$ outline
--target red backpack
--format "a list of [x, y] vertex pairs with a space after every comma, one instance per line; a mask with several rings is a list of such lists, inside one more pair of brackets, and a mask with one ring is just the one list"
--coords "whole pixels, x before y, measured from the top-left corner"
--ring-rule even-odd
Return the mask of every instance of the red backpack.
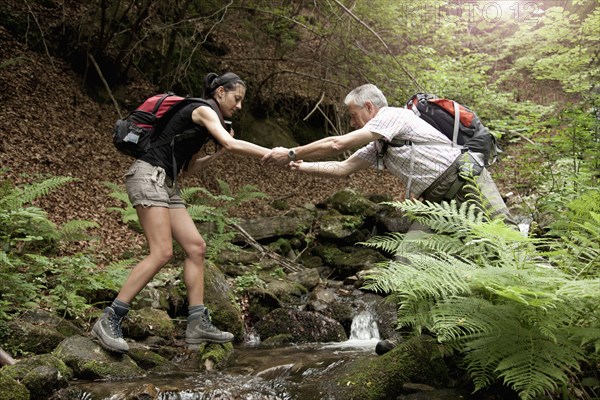
[[477, 115], [470, 109], [452, 100], [444, 99], [432, 94], [422, 93], [417, 93], [408, 100], [406, 107], [414, 112], [418, 116], [449, 138], [455, 146], [458, 146], [474, 155], [480, 154], [483, 162], [483, 166], [488, 166], [494, 163], [497, 159], [498, 154], [502, 152], [496, 143], [496, 139], [482, 123]]
[[[177, 96], [172, 93], [154, 95], [148, 99], [126, 117], [117, 121], [113, 131], [113, 145], [122, 153], [138, 159], [152, 147], [159, 147], [170, 143], [174, 144], [174, 138], [166, 138], [160, 141], [156, 141], [172, 115], [186, 105], [192, 103], [199, 103], [207, 105], [213, 109], [219, 117], [224, 128], [228, 131], [219, 108], [214, 99], [207, 99]], [[182, 135], [191, 136], [199, 133], [194, 131], [177, 135], [177, 140], [183, 139]]]

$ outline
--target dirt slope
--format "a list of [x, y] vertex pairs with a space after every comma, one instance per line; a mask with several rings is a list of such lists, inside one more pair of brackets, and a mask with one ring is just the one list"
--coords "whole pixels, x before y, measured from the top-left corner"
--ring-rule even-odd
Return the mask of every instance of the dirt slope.
[[[29, 51], [12, 37], [4, 28], [0, 27], [0, 133], [0, 177], [9, 179], [18, 184], [23, 184], [51, 176], [73, 176], [77, 181], [40, 200], [37, 204], [48, 212], [52, 220], [59, 224], [72, 219], [95, 221], [101, 226], [93, 232], [100, 239], [90, 244], [80, 244], [78, 248], [93, 246], [101, 263], [118, 257], [127, 249], [139, 250], [143, 243], [143, 237], [127, 228], [120, 220], [118, 215], [107, 211], [105, 207], [121, 205], [108, 196], [109, 191], [103, 182], [123, 183], [121, 177], [132, 160], [119, 154], [110, 143], [110, 133], [117, 116], [114, 106], [95, 103], [83, 90], [82, 78], [74, 74], [67, 65], [56, 59]], [[270, 196], [270, 200], [253, 201], [235, 212], [240, 216], [274, 215], [280, 212], [269, 205], [273, 199], [285, 198], [291, 206], [319, 202], [343, 187], [353, 187], [364, 193], [390, 193], [400, 200], [403, 191], [396, 178], [371, 171], [364, 171], [348, 179], [335, 180], [305, 176], [278, 168], [261, 166], [257, 160], [227, 154], [214, 163], [200, 176], [183, 181], [183, 185], [202, 185], [212, 190], [216, 189], [216, 178], [224, 180], [235, 190], [241, 186], [251, 184]], [[141, 99], [152, 91], [151, 87], [140, 82], [131, 84], [130, 99]]]

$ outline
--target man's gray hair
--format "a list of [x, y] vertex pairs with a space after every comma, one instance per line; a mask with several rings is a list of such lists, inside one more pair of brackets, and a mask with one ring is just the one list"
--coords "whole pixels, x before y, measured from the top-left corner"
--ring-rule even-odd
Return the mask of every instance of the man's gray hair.
[[353, 101], [358, 107], [364, 107], [366, 101], [370, 101], [375, 107], [380, 108], [388, 106], [387, 100], [379, 88], [372, 84], [364, 84], [352, 90], [345, 98], [344, 102], [347, 106]]

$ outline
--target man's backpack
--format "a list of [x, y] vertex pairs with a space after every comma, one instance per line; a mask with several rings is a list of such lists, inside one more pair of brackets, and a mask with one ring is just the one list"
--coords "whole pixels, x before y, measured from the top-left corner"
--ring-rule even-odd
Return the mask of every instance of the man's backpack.
[[[167, 138], [160, 141], [155, 140], [163, 130], [170, 117], [178, 110], [189, 103], [202, 103], [207, 105], [217, 112], [223, 126], [226, 126], [217, 104], [213, 100], [197, 98], [176, 96], [172, 93], [156, 94], [149, 98], [126, 117], [117, 121], [113, 131], [113, 145], [122, 153], [139, 159], [152, 147], [159, 147], [170, 143], [174, 145], [174, 138]], [[196, 132], [188, 132], [182, 134], [191, 136]], [[178, 134], [177, 140], [184, 139]]]
[[496, 139], [482, 123], [476, 114], [468, 108], [452, 100], [444, 99], [432, 94], [422, 93], [417, 93], [408, 100], [406, 107], [438, 130], [451, 140], [454, 146], [458, 146], [467, 151], [484, 167], [493, 164], [497, 159], [498, 154], [502, 152], [496, 143]]

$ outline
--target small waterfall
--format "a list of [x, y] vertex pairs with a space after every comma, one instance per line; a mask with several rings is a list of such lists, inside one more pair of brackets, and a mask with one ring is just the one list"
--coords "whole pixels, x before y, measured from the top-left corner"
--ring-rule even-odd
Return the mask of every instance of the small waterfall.
[[351, 326], [351, 334], [349, 340], [354, 341], [362, 341], [379, 340], [380, 338], [377, 324], [372, 313], [367, 310], [363, 310], [358, 314], [354, 317]]

